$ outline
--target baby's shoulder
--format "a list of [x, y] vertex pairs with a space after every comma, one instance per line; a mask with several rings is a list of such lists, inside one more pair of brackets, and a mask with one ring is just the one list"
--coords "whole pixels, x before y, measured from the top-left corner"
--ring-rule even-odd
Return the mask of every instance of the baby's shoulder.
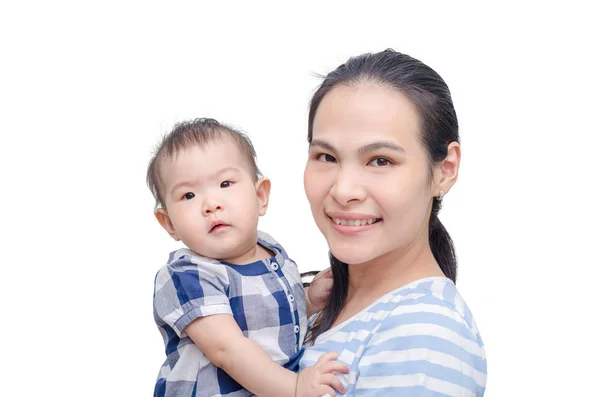
[[187, 248], [181, 248], [181, 249], [171, 252], [168, 259], [166, 266], [181, 266], [185, 267], [187, 265], [201, 265], [208, 264], [217, 265], [221, 263], [218, 260], [202, 256]]
[[197, 254], [188, 248], [183, 248], [170, 253], [166, 264], [159, 269], [156, 276], [155, 284], [162, 285], [174, 277], [181, 277], [185, 275], [187, 278], [192, 277], [196, 277], [200, 280], [207, 277], [215, 277], [221, 279], [229, 279], [226, 273], [226, 269], [218, 260], [202, 256]]
[[258, 238], [259, 242], [262, 246], [267, 248], [276, 254], [276, 256], [280, 255], [284, 260], [288, 260], [295, 263], [290, 257], [280, 242], [274, 238], [269, 234], [263, 231], [258, 230]]

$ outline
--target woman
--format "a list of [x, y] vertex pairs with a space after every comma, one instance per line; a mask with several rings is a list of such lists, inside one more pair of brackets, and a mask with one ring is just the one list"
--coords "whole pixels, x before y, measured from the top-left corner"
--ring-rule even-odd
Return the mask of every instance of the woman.
[[301, 369], [314, 364], [323, 353], [330, 351], [340, 353], [339, 360], [351, 367], [349, 376], [340, 375], [348, 386], [347, 396], [482, 396], [485, 389], [487, 369], [484, 347], [471, 313], [455, 288], [456, 263], [452, 241], [438, 218], [442, 201], [457, 179], [461, 156], [457, 119], [448, 87], [436, 72], [418, 60], [391, 50], [354, 57], [327, 75], [311, 100], [308, 130], [309, 154], [304, 177], [305, 189], [315, 221], [326, 239], [330, 250], [334, 284], [328, 307], [313, 318]]

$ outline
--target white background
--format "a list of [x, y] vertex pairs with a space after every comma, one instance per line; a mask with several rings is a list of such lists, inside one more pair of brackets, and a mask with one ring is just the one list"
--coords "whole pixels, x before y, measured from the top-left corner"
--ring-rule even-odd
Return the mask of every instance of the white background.
[[420, 59], [438, 71], [450, 86], [459, 117], [464, 154], [459, 182], [446, 198], [441, 217], [456, 243], [459, 260], [459, 289], [474, 313], [488, 350], [488, 397], [598, 395], [598, 275], [599, 199], [598, 179], [600, 63], [598, 59], [598, 13], [588, 6], [509, 3], [420, 2], [418, 6], [397, 2], [299, 2], [295, 5], [223, 2], [219, 5], [181, 2], [18, 2], [0, 5], [0, 153], [2, 227], [0, 289], [2, 352], [2, 396], [149, 396], [164, 355], [164, 346], [152, 318], [153, 276], [176, 246], [153, 218], [153, 200], [145, 185], [146, 166], [155, 143], [175, 122], [207, 115], [247, 131], [257, 148], [260, 169], [273, 181], [270, 209], [259, 225], [281, 241], [303, 271], [326, 267], [326, 245], [313, 222], [303, 191], [302, 175], [306, 152], [307, 103], [319, 80], [313, 73], [327, 73], [352, 55], [391, 47]]

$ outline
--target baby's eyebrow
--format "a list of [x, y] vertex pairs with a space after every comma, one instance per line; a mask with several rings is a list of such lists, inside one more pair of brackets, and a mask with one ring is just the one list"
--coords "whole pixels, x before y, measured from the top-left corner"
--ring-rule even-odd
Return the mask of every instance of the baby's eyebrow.
[[[170, 191], [171, 194], [177, 190], [178, 189], [184, 187], [189, 187], [194, 186], [200, 183], [200, 181], [199, 180], [195, 181], [190, 181], [186, 180], [178, 183], [171, 188]], [[223, 174], [227, 172], [234, 172], [241, 173], [241, 170], [236, 167], [232, 166], [231, 166], [220, 169], [219, 171], [215, 172], [211, 178], [212, 179], [216, 179]]]
[[241, 172], [239, 168], [232, 166], [227, 167], [223, 168], [215, 173], [214, 176], [219, 176], [227, 172]]
[[180, 188], [185, 187], [189, 187], [194, 185], [194, 183], [190, 181], [182, 181], [173, 186], [170, 190], [170, 194], [172, 194], [177, 190]]

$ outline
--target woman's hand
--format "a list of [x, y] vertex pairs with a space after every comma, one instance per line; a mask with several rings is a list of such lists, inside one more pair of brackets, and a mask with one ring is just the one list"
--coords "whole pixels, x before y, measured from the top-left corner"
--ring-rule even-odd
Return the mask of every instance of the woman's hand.
[[339, 378], [333, 372], [348, 373], [349, 367], [341, 362], [335, 361], [339, 355], [333, 352], [329, 352], [322, 355], [314, 366], [304, 369], [298, 376], [295, 393], [295, 397], [323, 397], [327, 396], [336, 397], [335, 389], [344, 394], [346, 390]]
[[307, 287], [306, 299], [307, 303], [307, 314], [309, 316], [324, 309], [329, 302], [329, 298], [333, 285], [333, 277], [331, 267], [318, 273], [314, 278], [309, 287]]

